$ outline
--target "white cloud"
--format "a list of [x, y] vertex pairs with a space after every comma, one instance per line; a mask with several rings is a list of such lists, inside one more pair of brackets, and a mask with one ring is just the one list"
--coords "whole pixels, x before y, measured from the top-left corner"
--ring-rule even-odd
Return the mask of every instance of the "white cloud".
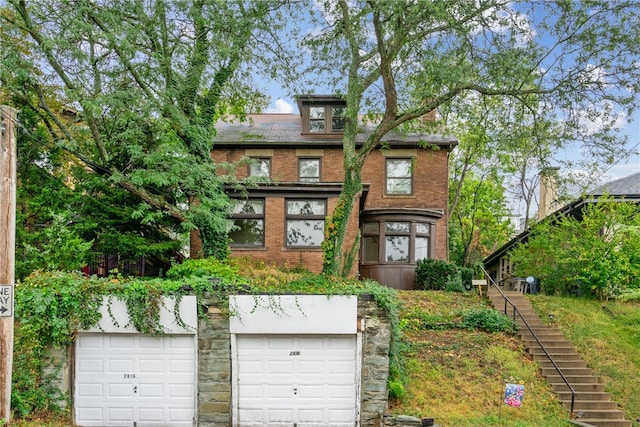
[[294, 111], [294, 105], [282, 99], [277, 99], [274, 103], [267, 108], [266, 113], [271, 113], [292, 114]]
[[606, 128], [613, 129], [623, 129], [627, 123], [627, 115], [623, 112], [616, 112], [612, 103], [608, 101], [603, 101], [598, 105], [596, 105], [593, 111], [582, 110], [575, 112], [578, 117], [578, 122], [583, 131], [587, 135], [593, 135]]

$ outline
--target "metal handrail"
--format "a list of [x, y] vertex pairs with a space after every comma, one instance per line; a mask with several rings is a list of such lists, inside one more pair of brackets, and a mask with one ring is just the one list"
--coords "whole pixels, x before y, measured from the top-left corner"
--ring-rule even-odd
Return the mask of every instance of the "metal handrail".
[[570, 418], [574, 418], [574, 407], [576, 392], [566, 378], [552, 357], [548, 352], [545, 347], [515, 305], [502, 291], [484, 268], [482, 265], [480, 267], [489, 281], [488, 290], [492, 284], [505, 301], [504, 306], [504, 314], [508, 316], [508, 304], [513, 307], [513, 320], [516, 324], [516, 313], [519, 315], [524, 324], [537, 342], [557, 372], [568, 387], [571, 393], [571, 397]]

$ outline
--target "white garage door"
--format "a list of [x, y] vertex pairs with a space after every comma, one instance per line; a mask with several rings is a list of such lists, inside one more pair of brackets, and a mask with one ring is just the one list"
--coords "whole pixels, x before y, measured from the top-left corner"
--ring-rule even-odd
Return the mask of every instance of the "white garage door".
[[354, 426], [356, 421], [356, 335], [320, 336], [271, 336], [237, 335], [238, 422], [241, 427], [265, 426], [330, 426], [335, 427]]
[[74, 402], [76, 423], [81, 426], [190, 426], [194, 425], [195, 401], [195, 335], [175, 335], [153, 336], [134, 334], [82, 333], [76, 341], [75, 385]]

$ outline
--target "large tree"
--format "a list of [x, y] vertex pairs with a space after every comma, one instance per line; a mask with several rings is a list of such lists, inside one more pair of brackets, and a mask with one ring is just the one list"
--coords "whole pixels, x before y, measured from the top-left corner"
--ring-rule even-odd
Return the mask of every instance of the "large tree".
[[205, 255], [220, 255], [225, 253], [225, 220], [227, 200], [222, 185], [224, 177], [218, 177], [210, 153], [215, 134], [215, 120], [225, 114], [241, 114], [247, 109], [264, 104], [264, 98], [254, 90], [250, 76], [269, 67], [264, 63], [279, 45], [272, 37], [282, 23], [282, 1], [265, 2], [201, 0], [186, 2], [117, 0], [108, 2], [87, 0], [44, 1], [9, 0], [1, 15], [2, 37], [2, 84], [12, 98], [38, 112], [58, 146], [69, 152], [87, 168], [113, 186], [124, 188], [139, 200], [134, 213], [148, 225], [167, 215], [188, 229], [199, 229]]
[[[532, 124], [531, 129], [540, 129], [536, 123], [560, 123], [554, 136], [560, 144], [569, 141], [576, 142], [594, 155], [613, 157], [619, 155], [621, 141], [615, 138], [614, 131], [619, 109], [628, 114], [637, 107], [640, 72], [638, 65], [640, 50], [640, 4], [636, 1], [543, 1], [515, 2], [503, 0], [359, 1], [338, 0], [322, 2], [322, 26], [307, 37], [306, 44], [311, 49], [314, 71], [326, 71], [327, 84], [344, 94], [347, 101], [344, 152], [345, 183], [338, 205], [328, 222], [325, 244], [325, 273], [339, 274], [346, 225], [355, 200], [362, 187], [361, 169], [367, 156], [377, 147], [385, 134], [435, 110], [464, 100], [470, 94], [510, 106], [516, 111], [528, 111]], [[359, 117], [364, 113], [376, 118], [377, 126], [360, 147], [355, 146]], [[601, 123], [598, 131], [586, 126], [587, 121]]]

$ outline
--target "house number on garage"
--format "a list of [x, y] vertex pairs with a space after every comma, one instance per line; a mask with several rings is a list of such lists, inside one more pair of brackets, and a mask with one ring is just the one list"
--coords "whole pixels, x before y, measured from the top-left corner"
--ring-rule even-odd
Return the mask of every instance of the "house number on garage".
[[136, 377], [134, 373], [125, 373], [124, 376], [125, 379], [135, 379], [135, 377]]
[[298, 356], [300, 355], [300, 351], [290, 351], [290, 356]]

